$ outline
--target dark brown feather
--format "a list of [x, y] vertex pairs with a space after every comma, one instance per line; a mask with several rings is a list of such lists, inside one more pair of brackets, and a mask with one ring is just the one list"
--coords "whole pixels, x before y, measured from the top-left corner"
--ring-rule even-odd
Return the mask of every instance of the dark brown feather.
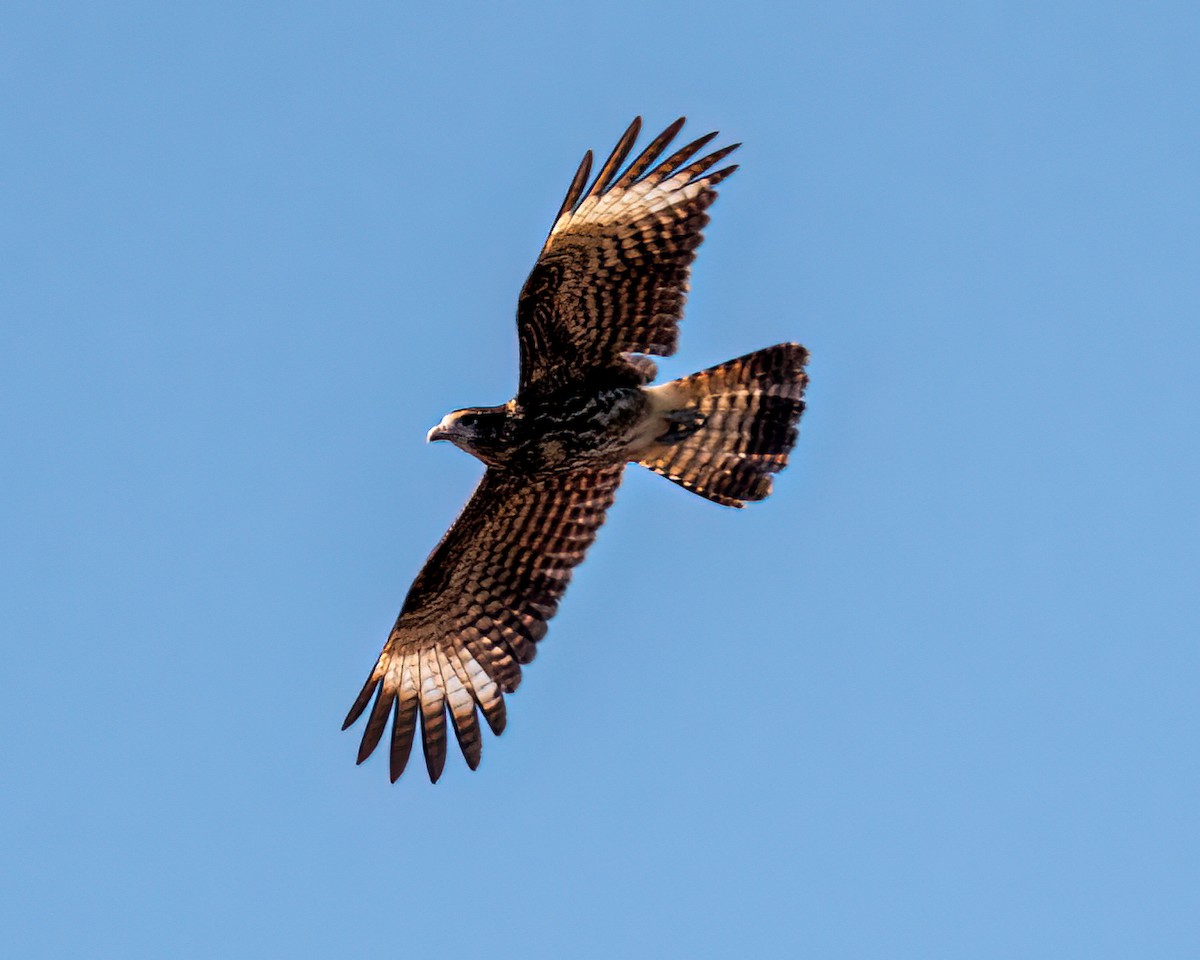
[[677, 172], [674, 176], [686, 177], [690, 181], [700, 174], [714, 165], [740, 147], [741, 143], [736, 143], [711, 153], [692, 163]]
[[627, 188], [637, 180], [649, 167], [665, 148], [676, 136], [686, 122], [686, 118], [680, 117], [655, 138], [629, 166], [614, 186], [620, 189]]
[[548, 394], [601, 370], [622, 371], [638, 383], [641, 375], [625, 358], [626, 354], [670, 355], [675, 350], [688, 287], [690, 267], [708, 220], [705, 212], [717, 195], [712, 185], [733, 171], [729, 167], [715, 173], [706, 172], [737, 146], [724, 148], [683, 166], [717, 134], [700, 137], [660, 162], [661, 154], [683, 126], [679, 119], [651, 142], [619, 177], [617, 172], [631, 150], [641, 123], [635, 120], [623, 135], [587, 191], [582, 188], [578, 172], [564, 204], [518, 301], [518, 320], [521, 360], [519, 399]]
[[585, 153], [569, 187], [566, 195], [555, 219], [556, 222], [567, 210], [573, 208], [578, 201], [589, 176], [593, 159], [593, 153], [589, 150]]
[[389, 771], [390, 779], [393, 783], [401, 776], [410, 758], [417, 720], [417, 703], [414, 698], [406, 699], [402, 697], [396, 697], [389, 756]]
[[690, 412], [694, 418], [691, 429], [677, 438], [669, 436], [643, 454], [638, 462], [695, 493], [722, 504], [739, 507], [746, 502], [764, 499], [772, 490], [772, 475], [784, 468], [798, 435], [797, 426], [804, 409], [807, 351], [798, 344], [786, 343], [770, 347], [651, 389], [673, 400], [669, 405]]
[[626, 158], [640, 131], [641, 125], [641, 117], [635, 117], [618, 142], [598, 174], [592, 187], [588, 194], [589, 198], [599, 195], [607, 188], [617, 170]]
[[521, 677], [518, 664], [531, 660], [576, 566], [582, 560], [610, 506], [624, 468], [622, 464], [543, 476], [523, 476], [490, 469], [459, 517], [427, 561], [410, 590], [399, 617], [370, 677], [347, 717], [347, 726], [357, 720], [377, 690], [359, 752], [360, 763], [375, 749], [392, 714], [390, 773], [394, 781], [407, 765], [419, 712], [423, 749], [430, 780], [440, 777], [446, 758], [447, 710], [468, 766], [478, 766], [482, 742], [476, 709], [481, 710], [494, 734], [505, 727], [504, 694], [515, 689]]
[[668, 178], [687, 160], [715, 138], [718, 134], [714, 131], [700, 137], [681, 148], [661, 163], [649, 173], [648, 179], [659, 182]]

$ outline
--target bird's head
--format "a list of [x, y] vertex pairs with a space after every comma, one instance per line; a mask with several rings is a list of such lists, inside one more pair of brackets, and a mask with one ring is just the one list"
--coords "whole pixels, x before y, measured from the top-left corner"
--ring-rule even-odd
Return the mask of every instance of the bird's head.
[[428, 432], [427, 441], [447, 440], [486, 463], [492, 463], [502, 441], [502, 433], [506, 417], [506, 407], [501, 406], [486, 408], [467, 408], [451, 412], [444, 417], [441, 422]]

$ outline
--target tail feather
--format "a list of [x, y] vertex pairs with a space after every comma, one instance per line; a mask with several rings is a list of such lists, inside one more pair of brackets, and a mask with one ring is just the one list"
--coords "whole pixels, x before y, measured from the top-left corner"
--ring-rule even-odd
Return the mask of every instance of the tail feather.
[[773, 346], [648, 390], [664, 427], [645, 451], [639, 453], [638, 462], [699, 495], [719, 503], [736, 507], [767, 497], [772, 489], [772, 475], [784, 468], [798, 435], [797, 425], [804, 408], [806, 350], [798, 344], [786, 343]]

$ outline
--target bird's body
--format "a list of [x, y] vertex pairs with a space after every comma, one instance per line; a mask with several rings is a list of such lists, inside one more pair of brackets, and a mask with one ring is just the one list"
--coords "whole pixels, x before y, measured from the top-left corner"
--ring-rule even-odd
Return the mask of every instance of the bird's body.
[[649, 407], [649, 397], [640, 386], [605, 376], [586, 382], [569, 385], [546, 395], [521, 397], [499, 407], [466, 409], [451, 414], [429, 434], [431, 439], [448, 439], [490, 466], [526, 475], [561, 472], [588, 466], [624, 462], [623, 457]]
[[804, 403], [806, 350], [795, 343], [780, 344], [661, 385], [651, 385], [657, 370], [647, 355], [673, 354], [692, 262], [718, 183], [736, 168], [711, 169], [737, 145], [688, 162], [716, 134], [710, 134], [661, 159], [683, 122], [673, 124], [620, 172], [640, 129], [640, 119], [630, 126], [586, 192], [592, 155], [585, 155], [517, 305], [521, 366], [518, 394], [505, 405], [455, 410], [429, 433], [429, 440], [450, 440], [488, 466], [475, 493], [415, 579], [386, 645], [344, 724], [350, 726], [375, 698], [359, 750], [359, 763], [375, 749], [391, 719], [390, 770], [394, 781], [407, 764], [419, 720], [428, 774], [436, 781], [445, 761], [447, 714], [469, 766], [478, 766], [481, 748], [479, 712], [497, 735], [506, 725], [504, 694], [515, 690], [577, 566], [604, 519], [627, 463], [637, 462], [707, 499], [735, 507], [770, 494], [772, 476], [786, 465]]

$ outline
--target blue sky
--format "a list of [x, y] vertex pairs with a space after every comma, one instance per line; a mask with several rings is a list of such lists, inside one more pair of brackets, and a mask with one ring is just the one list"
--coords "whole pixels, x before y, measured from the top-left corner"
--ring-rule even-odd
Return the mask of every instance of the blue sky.
[[[0, 593], [5, 635], [1, 922], [14, 957], [372, 956], [974, 958], [1195, 957], [1200, 950], [1198, 551], [1200, 230], [1200, 7], [1183, 3], [613, 4], [23, 4], [3, 14], [0, 257]], [[418, 567], [471, 490], [478, 464], [423, 435], [449, 408], [504, 401], [516, 383], [515, 299], [583, 149], [606, 150], [636, 113], [655, 129], [685, 112], [691, 130], [746, 141], [700, 255], [679, 354], [662, 366], [675, 376], [784, 339], [812, 350], [810, 403], [794, 463], [767, 504], [727, 511], [634, 469], [509, 710], [510, 726], [471, 775], [457, 756], [434, 787], [417, 770], [390, 787], [382, 756], [354, 768], [357, 734], [338, 730]]]

